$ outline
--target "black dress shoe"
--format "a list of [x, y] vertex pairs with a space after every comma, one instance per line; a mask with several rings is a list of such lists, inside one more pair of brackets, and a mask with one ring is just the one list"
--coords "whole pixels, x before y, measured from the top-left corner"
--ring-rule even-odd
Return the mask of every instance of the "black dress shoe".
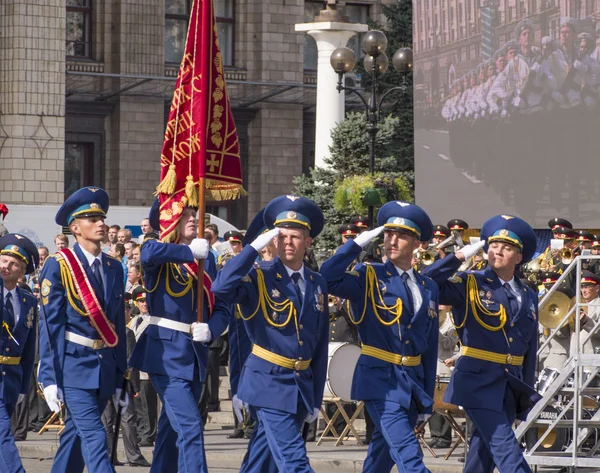
[[440, 440], [439, 438], [433, 438], [428, 444], [430, 448], [438, 448], [438, 447]]
[[151, 463], [146, 460], [146, 459], [142, 457], [141, 459], [135, 461], [129, 462], [129, 466], [134, 467], [150, 467], [151, 465]]
[[235, 429], [232, 434], [228, 435], [227, 438], [230, 439], [240, 439], [244, 437], [244, 431], [241, 429]]
[[137, 445], [140, 447], [152, 447], [154, 446], [153, 442], [147, 441], [142, 441]]
[[114, 466], [124, 466], [124, 463], [118, 460], [116, 460], [113, 465]]
[[251, 438], [251, 434], [245, 433], [244, 433], [243, 437], [246, 439], [250, 439]]

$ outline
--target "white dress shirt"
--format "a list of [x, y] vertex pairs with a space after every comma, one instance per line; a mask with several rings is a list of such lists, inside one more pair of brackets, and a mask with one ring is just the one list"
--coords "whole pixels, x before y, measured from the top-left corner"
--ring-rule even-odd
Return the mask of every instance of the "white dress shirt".
[[295, 271], [284, 265], [289, 276], [291, 280], [292, 279], [291, 277], [293, 273], [297, 272], [301, 275], [298, 281], [298, 285], [302, 294], [302, 295], [304, 299], [305, 293], [306, 283], [304, 277], [304, 263], [301, 268], [297, 271]]
[[9, 291], [5, 288], [3, 290], [4, 302], [6, 305], [8, 293], [11, 293], [11, 303], [13, 307], [14, 313], [14, 326], [16, 326], [20, 316], [20, 303], [16, 287]]
[[91, 253], [86, 250], [81, 246], [79, 248], [81, 249], [88, 262], [90, 268], [93, 269], [93, 264], [96, 259], [100, 261], [100, 273], [102, 281], [103, 286], [106, 287], [104, 271], [103, 272], [102, 256], [102, 252], [97, 256], [92, 255]]
[[395, 266], [395, 267], [401, 277], [405, 271], [409, 277], [407, 281], [407, 284], [412, 293], [414, 305], [414, 312], [415, 314], [419, 311], [423, 301], [422, 296], [417, 283], [413, 268], [411, 268], [407, 271], [402, 270], [402, 269]]

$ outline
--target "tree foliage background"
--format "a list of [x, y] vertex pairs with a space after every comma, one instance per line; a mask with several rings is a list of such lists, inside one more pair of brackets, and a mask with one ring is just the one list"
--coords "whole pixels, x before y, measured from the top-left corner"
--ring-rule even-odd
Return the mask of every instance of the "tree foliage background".
[[[383, 105], [376, 146], [375, 172], [384, 172], [391, 177], [405, 175], [411, 184], [411, 195], [414, 195], [414, 165], [412, 83], [412, 76], [403, 77], [391, 67], [391, 59], [395, 51], [402, 47], [412, 47], [412, 0], [399, 0], [395, 3], [382, 7], [388, 22], [384, 25], [372, 23], [370, 27], [384, 32], [388, 39], [388, 48], [386, 52], [390, 60], [390, 67], [386, 73], [379, 78], [379, 94], [383, 93], [391, 87], [402, 86], [406, 89], [402, 92], [392, 92]], [[324, 169], [315, 168], [307, 175], [302, 175], [294, 180], [296, 193], [311, 199], [319, 205], [324, 213], [326, 224], [324, 230], [315, 243], [318, 252], [327, 252], [336, 248], [341, 243], [337, 229], [340, 224], [348, 222], [352, 215], [351, 211], [344, 212], [336, 210], [334, 206], [334, 196], [337, 183], [350, 176], [369, 173], [369, 139], [367, 131], [368, 124], [363, 111], [348, 111], [347, 117], [333, 131], [333, 144], [331, 148], [331, 157], [325, 161], [329, 168]], [[370, 93], [372, 84], [370, 77], [360, 64], [357, 68], [357, 73], [361, 74], [364, 93]]]

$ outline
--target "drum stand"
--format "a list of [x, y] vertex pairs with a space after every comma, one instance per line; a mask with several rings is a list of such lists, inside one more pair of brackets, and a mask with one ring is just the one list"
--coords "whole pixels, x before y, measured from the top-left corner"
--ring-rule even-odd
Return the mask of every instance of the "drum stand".
[[438, 458], [438, 456], [435, 452], [424, 439], [425, 427], [429, 424], [431, 417], [420, 424], [416, 426], [414, 431], [415, 435], [419, 442], [421, 444], [425, 447], [434, 458]]
[[[337, 397], [324, 400], [324, 403], [328, 402], [336, 404], [336, 410], [333, 416], [330, 419], [323, 404], [320, 409], [320, 410], [324, 420], [326, 421], [326, 427], [316, 444], [318, 446], [325, 441], [336, 441], [335, 446], [339, 446], [343, 444], [343, 440], [349, 439], [350, 431], [360, 447], [364, 445], [354, 425], [354, 423], [364, 408], [364, 402], [360, 401], [356, 403], [356, 410], [350, 418], [344, 408], [344, 404], [353, 404], [342, 400], [343, 399]], [[335, 421], [341, 414], [346, 424], [341, 434], [339, 434], [335, 428]], [[333, 437], [325, 437], [330, 431]]]
[[461, 443], [465, 443], [465, 458], [466, 460], [467, 448], [467, 434], [466, 432], [468, 423], [463, 430], [454, 417], [450, 411], [443, 411], [439, 413], [449, 422], [451, 426], [453, 431], [458, 435], [458, 439], [453, 443], [449, 450], [444, 457], [444, 460], [448, 460], [448, 459], [454, 451]]

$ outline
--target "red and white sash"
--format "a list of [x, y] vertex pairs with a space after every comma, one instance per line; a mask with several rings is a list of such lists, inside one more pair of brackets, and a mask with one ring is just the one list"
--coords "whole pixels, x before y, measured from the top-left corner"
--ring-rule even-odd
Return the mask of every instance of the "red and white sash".
[[76, 289], [80, 296], [85, 311], [89, 317], [89, 322], [93, 326], [100, 336], [102, 340], [108, 347], [112, 347], [116, 346], [119, 340], [118, 336], [113, 325], [108, 319], [105, 312], [101, 306], [83, 266], [80, 260], [73, 249], [65, 248], [60, 251], [74, 278], [74, 282]]
[[[211, 316], [214, 308], [215, 298], [212, 292], [212, 280], [205, 270], [203, 273], [203, 280], [204, 292], [206, 296], [209, 310], [209, 317]], [[188, 272], [190, 274], [197, 280], [198, 269], [198, 265], [195, 261], [194, 263], [188, 263], [182, 264]]]

